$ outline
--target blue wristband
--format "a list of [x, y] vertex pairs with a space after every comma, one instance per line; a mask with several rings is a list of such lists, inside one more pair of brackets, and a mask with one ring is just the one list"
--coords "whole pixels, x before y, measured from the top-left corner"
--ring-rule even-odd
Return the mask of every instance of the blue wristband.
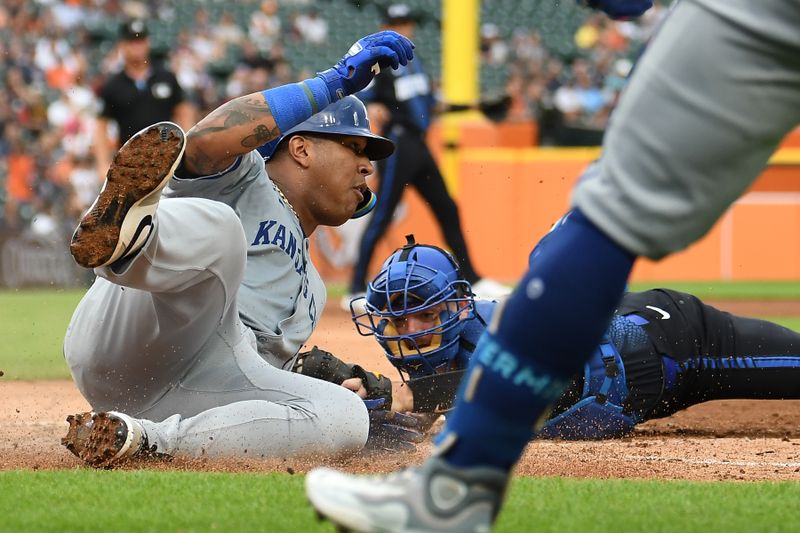
[[[285, 132], [309, 118], [314, 114], [327, 106], [330, 102], [328, 89], [324, 81], [319, 78], [312, 78], [301, 82], [281, 86], [276, 88], [265, 90], [261, 92], [268, 106], [281, 133]], [[259, 153], [265, 157], [270, 157], [281, 138], [280, 136], [258, 148]]]
[[304, 121], [329, 104], [328, 91], [324, 81], [318, 78], [314, 78], [298, 83], [290, 84], [267, 90], [261, 92], [275, 120], [276, 124], [281, 132], [287, 131], [296, 125]]
[[318, 77], [314, 77], [301, 82], [310, 93], [310, 100], [315, 107], [312, 114], [314, 114], [326, 107], [334, 101], [330, 97], [328, 88], [323, 79]]

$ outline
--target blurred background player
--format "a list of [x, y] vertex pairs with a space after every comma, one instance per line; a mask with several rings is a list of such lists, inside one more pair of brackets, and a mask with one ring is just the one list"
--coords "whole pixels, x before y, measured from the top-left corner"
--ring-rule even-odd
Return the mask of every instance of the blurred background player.
[[[592, 439], [624, 436], [640, 422], [670, 415], [691, 405], [715, 399], [800, 399], [800, 334], [768, 321], [736, 316], [707, 305], [693, 295], [664, 288], [642, 292], [625, 294], [599, 347], [552, 410], [540, 436], [574, 439]], [[439, 414], [452, 408], [457, 389], [478, 341], [497, 307], [497, 302], [474, 300], [453, 256], [437, 247], [414, 243], [411, 235], [408, 244], [389, 256], [376, 278], [369, 283], [363, 306], [367, 311], [353, 317], [360, 334], [374, 336], [389, 361], [400, 373], [403, 383], [392, 385], [392, 410]], [[371, 393], [370, 382], [357, 377], [345, 384], [364, 398]]]
[[[439, 224], [446, 243], [460, 263], [465, 277], [471, 284], [476, 295], [488, 299], [496, 299], [508, 294], [510, 289], [493, 280], [481, 277], [476, 271], [470, 257], [462, 230], [457, 206], [447, 189], [444, 179], [426, 143], [426, 135], [435, 111], [436, 104], [431, 81], [417, 57], [414, 62], [395, 71], [384, 71], [377, 75], [372, 84], [358, 95], [367, 105], [373, 127], [396, 143], [397, 149], [392, 157], [378, 163], [379, 184], [377, 194], [377, 205], [361, 238], [358, 256], [351, 278], [349, 293], [342, 300], [342, 307], [349, 311], [351, 299], [365, 293], [367, 273], [377, 242], [384, 235], [407, 184], [414, 186], [428, 205]], [[413, 39], [417, 18], [406, 4], [392, 4], [386, 9], [381, 29], [394, 31]]]
[[[796, 0], [683, 0], [678, 3], [643, 54], [617, 106], [604, 139], [601, 159], [585, 171], [572, 196], [573, 208], [539, 246], [529, 268], [510, 297], [505, 300], [477, 346], [454, 409], [437, 441], [436, 453], [423, 464], [398, 475], [365, 479], [328, 470], [313, 470], [306, 478], [307, 493], [315, 506], [338, 523], [356, 529], [451, 531], [455, 529], [488, 530], [498, 514], [512, 468], [582, 363], [586, 362], [604, 334], [620, 301], [636, 257], [660, 259], [697, 241], [756, 179], [783, 138], [800, 122], [800, 2]], [[648, 0], [593, 0], [586, 2], [616, 18], [638, 16], [653, 3]], [[389, 517], [381, 511], [390, 505], [404, 510]]]
[[[110, 76], [100, 88], [101, 111], [97, 120], [94, 150], [98, 175], [104, 176], [109, 167], [113, 153], [135, 133], [153, 123], [167, 120], [175, 122], [186, 131], [196, 123], [195, 107], [187, 98], [174, 74], [163, 65], [153, 60], [147, 26], [145, 20], [133, 18], [123, 21], [119, 26], [118, 48], [122, 63], [120, 71]], [[119, 137], [114, 141], [109, 135], [109, 121], [114, 121]]]

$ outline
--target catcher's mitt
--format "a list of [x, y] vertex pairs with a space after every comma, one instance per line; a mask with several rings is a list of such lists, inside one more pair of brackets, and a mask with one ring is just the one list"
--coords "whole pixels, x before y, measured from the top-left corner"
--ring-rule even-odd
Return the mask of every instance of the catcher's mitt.
[[360, 378], [367, 393], [367, 400], [373, 400], [380, 399], [384, 400], [383, 409], [390, 409], [392, 402], [392, 385], [390, 379], [378, 373], [367, 371], [360, 366], [347, 364], [329, 352], [320, 349], [315, 345], [310, 351], [299, 353], [292, 370], [294, 372], [337, 384], [341, 385], [343, 381], [352, 378]]
[[358, 365], [353, 365], [352, 368], [353, 377], [360, 378], [367, 392], [367, 400], [384, 400], [385, 402], [382, 408], [387, 410], [391, 409], [392, 401], [392, 384], [390, 379], [378, 373], [367, 371]]
[[329, 352], [319, 349], [315, 344], [310, 351], [299, 353], [292, 369], [293, 372], [305, 375], [337, 384], [340, 384], [347, 379], [354, 377], [352, 367], [345, 363]]

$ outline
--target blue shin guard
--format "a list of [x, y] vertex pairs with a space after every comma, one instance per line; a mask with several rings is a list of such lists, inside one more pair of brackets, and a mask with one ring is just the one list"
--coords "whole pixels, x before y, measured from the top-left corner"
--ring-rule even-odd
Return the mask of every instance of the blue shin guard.
[[488, 331], [482, 337], [471, 359], [469, 371], [462, 383], [455, 409], [448, 417], [445, 429], [436, 441], [447, 462], [460, 466], [490, 465], [510, 470], [534, 434], [534, 428], [564, 390], [573, 374], [577, 372], [599, 343], [622, 294], [635, 257], [608, 238], [579, 211], [574, 210], [545, 237], [531, 255], [529, 270], [504, 305], [497, 310]]

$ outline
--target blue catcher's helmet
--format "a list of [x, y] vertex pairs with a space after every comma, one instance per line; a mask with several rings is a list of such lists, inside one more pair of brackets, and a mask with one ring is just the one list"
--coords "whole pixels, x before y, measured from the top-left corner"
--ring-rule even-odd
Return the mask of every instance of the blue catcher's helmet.
[[[383, 264], [380, 272], [368, 285], [366, 295], [351, 302], [352, 318], [360, 335], [374, 335], [389, 360], [399, 371], [403, 379], [413, 379], [456, 368], [466, 368], [468, 356], [461, 353], [460, 334], [467, 320], [474, 317], [475, 304], [470, 284], [461, 277], [458, 264], [450, 254], [438, 247], [415, 243], [413, 235], [408, 235], [406, 245], [393, 253]], [[398, 332], [398, 323], [409, 316], [432, 311], [434, 315], [427, 315], [432, 325], [420, 331]], [[365, 312], [357, 312], [362, 299]]]
[[[331, 135], [347, 135], [367, 138], [365, 153], [372, 161], [388, 158], [394, 151], [395, 145], [391, 140], [372, 133], [365, 106], [357, 97], [349, 95], [329, 105], [306, 120], [283, 133], [276, 144], [269, 143], [257, 149], [267, 162], [280, 145], [285, 140], [296, 134], [305, 133]], [[351, 218], [358, 218], [367, 214], [374, 208], [377, 200], [376, 194], [368, 188], [364, 193], [364, 198], [358, 205], [354, 214]]]

